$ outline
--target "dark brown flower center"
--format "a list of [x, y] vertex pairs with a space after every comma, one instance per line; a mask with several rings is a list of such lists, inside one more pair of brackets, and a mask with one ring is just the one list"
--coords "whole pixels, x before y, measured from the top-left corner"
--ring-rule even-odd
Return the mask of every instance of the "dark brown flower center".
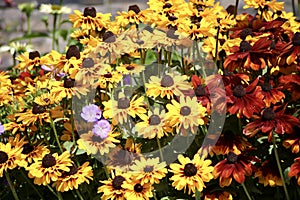
[[272, 88], [273, 88], [271, 84], [267, 83], [264, 83], [262, 87], [262, 90], [266, 92], [270, 92], [268, 91], [272, 90]]
[[263, 119], [266, 120], [273, 120], [274, 119], [276, 115], [273, 109], [271, 108], [268, 108], [264, 109], [262, 116]]
[[118, 101], [118, 108], [121, 109], [126, 109], [130, 107], [130, 103], [129, 99], [128, 99], [124, 97], [122, 99], [121, 97]]
[[243, 40], [245, 40], [248, 35], [253, 36], [254, 35], [252, 31], [253, 30], [249, 28], [245, 28], [245, 30], [244, 28], [240, 34], [240, 38]]
[[31, 153], [34, 149], [34, 147], [28, 143], [25, 144], [21, 147], [23, 147], [22, 154], [27, 154]]
[[108, 73], [103, 75], [105, 76], [103, 77], [108, 78], [112, 78], [113, 77], [111, 73]]
[[75, 59], [80, 59], [80, 52], [79, 48], [75, 45], [71, 45], [68, 49], [66, 53], [66, 58], [69, 59], [73, 57], [77, 58]]
[[32, 113], [35, 114], [41, 114], [45, 112], [46, 112], [46, 110], [44, 106], [41, 106], [35, 103], [34, 104], [32, 109]]
[[229, 5], [226, 9], [227, 13], [233, 15], [235, 11], [235, 6], [233, 5]]
[[172, 77], [169, 75], [164, 75], [161, 81], [161, 86], [164, 87], [170, 87], [174, 85], [174, 81]]
[[42, 165], [44, 168], [48, 168], [53, 166], [57, 163], [56, 162], [55, 156], [54, 158], [51, 154], [47, 154], [43, 157], [42, 161]]
[[154, 125], [152, 126], [160, 124], [161, 121], [159, 116], [154, 114], [155, 115], [151, 115], [149, 119], [149, 125]]
[[129, 65], [125, 67], [127, 68], [126, 69], [130, 71], [134, 69], [135, 67], [133, 65]]
[[69, 172], [65, 172], [66, 177], [67, 176], [70, 176], [76, 174], [78, 171], [78, 167], [74, 164], [73, 163], [71, 167], [69, 167], [70, 171]]
[[93, 18], [96, 17], [96, 13], [97, 15], [96, 10], [94, 7], [86, 7], [84, 10], [84, 17], [85, 17], [89, 16]]
[[29, 55], [29, 59], [33, 60], [33, 59], [37, 57], [40, 58], [40, 53], [37, 51], [32, 51], [34, 52], [30, 52]]
[[164, 3], [163, 9], [170, 8], [172, 7], [172, 4], [168, 3], [166, 3], [165, 5]]
[[93, 59], [91, 58], [84, 58], [82, 64], [82, 68], [92, 68], [94, 65], [95, 64]]
[[128, 11], [132, 10], [133, 11], [137, 14], [140, 12], [140, 9], [138, 5], [133, 5], [129, 6], [129, 7]]
[[104, 33], [103, 36], [103, 41], [107, 43], [112, 43], [116, 41], [116, 38], [113, 32], [109, 31], [108, 31]]
[[185, 165], [184, 170], [184, 174], [189, 177], [193, 176], [197, 174], [197, 169], [195, 165], [191, 163], [189, 163]]
[[239, 98], [243, 97], [246, 93], [246, 92], [243, 86], [242, 85], [238, 85], [234, 88], [233, 93], [234, 96]]
[[196, 96], [199, 97], [207, 95], [206, 94], [206, 88], [205, 87], [201, 85], [197, 85], [197, 86], [194, 90]]
[[182, 108], [181, 106], [180, 113], [180, 114], [184, 116], [188, 116], [191, 112], [191, 108], [187, 106], [183, 106]]
[[293, 45], [298, 46], [300, 46], [300, 32], [296, 32], [293, 37], [292, 40]]
[[173, 16], [169, 16], [168, 18], [170, 21], [174, 21], [178, 19], [176, 16], [172, 15]]
[[103, 140], [100, 136], [94, 135], [93, 135], [91, 139], [93, 142], [102, 142]]
[[5, 151], [0, 151], [0, 164], [1, 164], [5, 163], [8, 159], [8, 157], [7, 153], [3, 152]]
[[75, 86], [75, 80], [73, 79], [69, 78], [64, 80], [64, 85], [63, 83], [64, 88], [71, 88]]
[[113, 179], [112, 185], [114, 189], [118, 190], [122, 189], [122, 185], [125, 180], [125, 178], [119, 175], [117, 176]]
[[147, 172], [149, 173], [153, 171], [155, 169], [153, 168], [155, 167], [151, 166], [148, 165], [144, 167], [144, 172], [148, 173]]
[[134, 189], [135, 191], [139, 193], [143, 191], [143, 186], [142, 185], [138, 183], [139, 184], [135, 184]]
[[242, 52], [246, 52], [250, 50], [251, 50], [252, 46], [246, 41], [242, 41], [240, 44], [239, 50]]
[[227, 162], [232, 164], [236, 163], [238, 159], [238, 155], [234, 154], [236, 153], [230, 152], [227, 154]]

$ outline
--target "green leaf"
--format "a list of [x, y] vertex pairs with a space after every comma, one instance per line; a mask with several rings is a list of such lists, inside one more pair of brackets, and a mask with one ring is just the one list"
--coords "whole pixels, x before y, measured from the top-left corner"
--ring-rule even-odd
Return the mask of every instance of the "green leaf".
[[65, 40], [67, 40], [68, 34], [69, 33], [68, 30], [64, 29], [60, 30], [59, 31], [59, 35]]
[[17, 41], [30, 39], [33, 38], [45, 37], [49, 37], [50, 36], [46, 33], [34, 33], [30, 34], [27, 34], [21, 37], [18, 37], [13, 39], [9, 41], [9, 43]]
[[63, 147], [69, 152], [71, 152], [71, 149], [73, 145], [73, 142], [67, 141], [63, 143]]

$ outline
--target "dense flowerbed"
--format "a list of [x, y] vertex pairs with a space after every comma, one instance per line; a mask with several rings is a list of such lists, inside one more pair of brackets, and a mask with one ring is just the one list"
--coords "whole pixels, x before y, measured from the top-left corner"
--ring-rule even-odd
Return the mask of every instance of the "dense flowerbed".
[[[26, 46], [14, 43], [8, 48], [13, 51], [14, 66], [0, 73], [0, 194], [2, 199], [145, 199], [300, 199], [300, 124], [299, 120], [300, 78], [300, 25], [293, 13], [285, 12], [283, 2], [260, 0], [245, 0], [245, 13], [237, 13], [236, 5], [224, 8], [212, 0], [149, 0], [147, 9], [142, 10], [136, 5], [131, 5], [127, 12], [121, 12], [112, 18], [111, 13], [99, 13], [93, 6], [73, 11], [68, 20], [73, 28], [64, 33], [64, 38], [71, 37], [64, 51], [58, 51], [61, 23], [65, 21], [61, 15], [69, 9], [60, 5], [42, 5], [39, 10], [53, 15], [54, 23], [52, 32], [53, 50], [43, 55], [36, 49], [26, 50]], [[34, 7], [24, 4], [18, 7], [29, 17]], [[30, 28], [25, 41], [30, 40]], [[257, 13], [250, 16], [247, 11]]]

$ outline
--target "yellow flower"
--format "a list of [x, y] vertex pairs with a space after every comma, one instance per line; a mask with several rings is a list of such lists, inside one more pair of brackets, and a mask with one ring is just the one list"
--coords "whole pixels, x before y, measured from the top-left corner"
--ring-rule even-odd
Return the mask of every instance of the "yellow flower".
[[9, 169], [13, 169], [18, 166], [20, 166], [25, 167], [27, 164], [21, 157], [22, 148], [12, 148], [11, 144], [9, 143], [5, 144], [0, 142], [0, 177], [3, 177], [3, 172], [5, 172]]
[[187, 157], [181, 155], [177, 156], [180, 163], [181, 164], [175, 163], [170, 164], [170, 172], [174, 173], [174, 175], [169, 179], [175, 182], [171, 183], [174, 188], [178, 190], [182, 190], [183, 189], [185, 193], [188, 189], [188, 194], [191, 194], [191, 192], [195, 193], [197, 189], [197, 191], [201, 192], [205, 186], [204, 182], [208, 182], [212, 179], [213, 179], [212, 171], [214, 170], [214, 166], [210, 166], [212, 162], [211, 160], [204, 160], [204, 158], [200, 158], [199, 154], [195, 154], [193, 160], [191, 160]]
[[180, 102], [175, 101], [177, 100], [172, 100], [171, 103], [173, 104], [167, 104], [168, 113], [167, 111], [166, 116], [166, 117], [170, 124], [176, 127], [178, 132], [180, 130], [184, 133], [189, 128], [191, 129], [192, 133], [195, 133], [199, 125], [203, 125], [204, 123], [203, 117], [205, 116], [206, 108], [201, 105], [201, 104], [197, 102], [197, 98], [195, 97], [191, 98], [187, 96], [185, 99], [182, 95], [180, 98]]
[[136, 179], [133, 177], [131, 177], [128, 182], [123, 182], [125, 183], [121, 186], [128, 190], [126, 191], [125, 195], [125, 199], [144, 200], [149, 200], [150, 197], [153, 197], [152, 191], [154, 188], [151, 183], [141, 183], [141, 181]]
[[136, 95], [130, 100], [126, 98], [124, 94], [120, 93], [119, 92], [119, 96], [118, 100], [114, 100], [112, 99], [103, 103], [104, 107], [103, 115], [105, 118], [109, 118], [112, 119], [112, 124], [116, 125], [117, 123], [122, 124], [128, 121], [128, 116], [130, 116], [134, 118], [137, 116], [142, 116], [146, 111], [146, 109], [142, 106], [144, 106], [143, 99], [144, 101], [144, 96], [138, 97]]
[[135, 126], [138, 135], [142, 135], [145, 139], [146, 138], [152, 139], [156, 137], [159, 139], [163, 137], [164, 135], [168, 135], [168, 132], [172, 132], [172, 127], [169, 127], [167, 123], [166, 124], [165, 113], [166, 112], [162, 111], [160, 113], [158, 108], [153, 111], [154, 112], [148, 111], [148, 115], [142, 115], [139, 117], [143, 120], [142, 122], [138, 122]]
[[68, 167], [71, 169], [67, 172], [63, 172], [62, 176], [58, 177], [58, 179], [52, 186], [56, 188], [57, 191], [61, 192], [65, 192], [70, 190], [77, 189], [79, 185], [85, 182], [89, 184], [89, 180], [93, 180], [93, 171], [91, 166], [89, 166], [89, 162], [85, 162], [82, 166], [78, 167], [73, 163], [72, 166]]
[[179, 96], [183, 95], [182, 91], [187, 90], [191, 90], [192, 88], [188, 82], [186, 81], [187, 77], [184, 75], [167, 74], [160, 78], [155, 76], [151, 76], [150, 79], [149, 83], [146, 83], [145, 86], [147, 90], [146, 93], [148, 96], [153, 97], [155, 98], [159, 96], [164, 99], [165, 95], [168, 99], [170, 99], [174, 98], [174, 96]]
[[158, 184], [159, 183], [161, 179], [165, 177], [167, 173], [166, 164], [165, 162], [160, 163], [158, 157], [156, 158], [146, 158], [142, 157], [138, 160], [135, 160], [135, 162], [130, 168], [131, 171], [129, 173], [133, 175], [136, 179], [140, 181], [141, 184], [149, 183], [154, 184], [154, 183]]
[[44, 106], [41, 106], [35, 103], [34, 103], [33, 107], [25, 112], [15, 114], [16, 117], [18, 117], [17, 122], [21, 122], [26, 125], [28, 126], [33, 125], [37, 122], [43, 125], [43, 122], [50, 122], [49, 114]]
[[120, 141], [114, 138], [117, 137], [121, 134], [111, 132], [109, 133], [107, 138], [103, 139], [93, 134], [92, 131], [88, 131], [90, 132], [82, 134], [80, 136], [81, 138], [77, 140], [78, 148], [81, 149], [86, 150], [86, 151], [88, 155], [92, 154], [94, 155], [98, 153], [101, 155], [103, 155], [109, 153], [111, 149], [115, 148], [116, 147], [115, 143], [119, 143]]
[[108, 179], [110, 180], [100, 181], [100, 182], [104, 184], [98, 188], [98, 193], [103, 193], [103, 195], [101, 197], [102, 200], [114, 199], [115, 200], [124, 200], [125, 198], [124, 194], [125, 195], [127, 191], [123, 186], [125, 182], [127, 182], [129, 179], [129, 175], [125, 173], [119, 172], [121, 171], [116, 171], [114, 175], [114, 173], [112, 173], [112, 178]]
[[96, 9], [93, 7], [87, 7], [83, 10], [85, 11], [82, 13], [78, 10], [74, 10], [74, 13], [76, 14], [70, 14], [69, 16], [69, 20], [73, 23], [73, 27], [76, 28], [77, 28], [81, 27], [83, 31], [89, 32], [90, 31], [100, 31], [104, 28], [106, 30], [110, 21], [111, 14], [109, 12], [108, 14], [96, 13]]
[[72, 162], [70, 158], [70, 153], [66, 151], [60, 155], [59, 157], [57, 153], [51, 154], [47, 154], [41, 159], [36, 161], [27, 168], [28, 172], [28, 177], [30, 178], [34, 178], [34, 183], [38, 185], [47, 185], [52, 181], [57, 181], [58, 177], [62, 176], [63, 171], [67, 171], [66, 172], [70, 171], [69, 165], [70, 166], [72, 166]]

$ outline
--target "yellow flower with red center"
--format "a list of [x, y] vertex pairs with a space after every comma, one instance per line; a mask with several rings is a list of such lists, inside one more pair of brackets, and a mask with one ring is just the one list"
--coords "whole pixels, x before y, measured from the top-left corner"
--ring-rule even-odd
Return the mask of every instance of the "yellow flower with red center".
[[180, 190], [184, 189], [184, 192], [188, 191], [188, 194], [194, 193], [197, 191], [201, 192], [205, 187], [206, 187], [204, 182], [209, 182], [213, 178], [212, 172], [215, 168], [211, 166], [212, 162], [211, 160], [200, 158], [199, 154], [195, 154], [193, 160], [189, 158], [182, 155], [178, 155], [178, 160], [180, 164], [176, 163], [174, 163], [170, 164], [170, 172], [174, 173], [174, 175], [169, 180], [173, 181], [172, 186], [176, 188], [174, 189]]

